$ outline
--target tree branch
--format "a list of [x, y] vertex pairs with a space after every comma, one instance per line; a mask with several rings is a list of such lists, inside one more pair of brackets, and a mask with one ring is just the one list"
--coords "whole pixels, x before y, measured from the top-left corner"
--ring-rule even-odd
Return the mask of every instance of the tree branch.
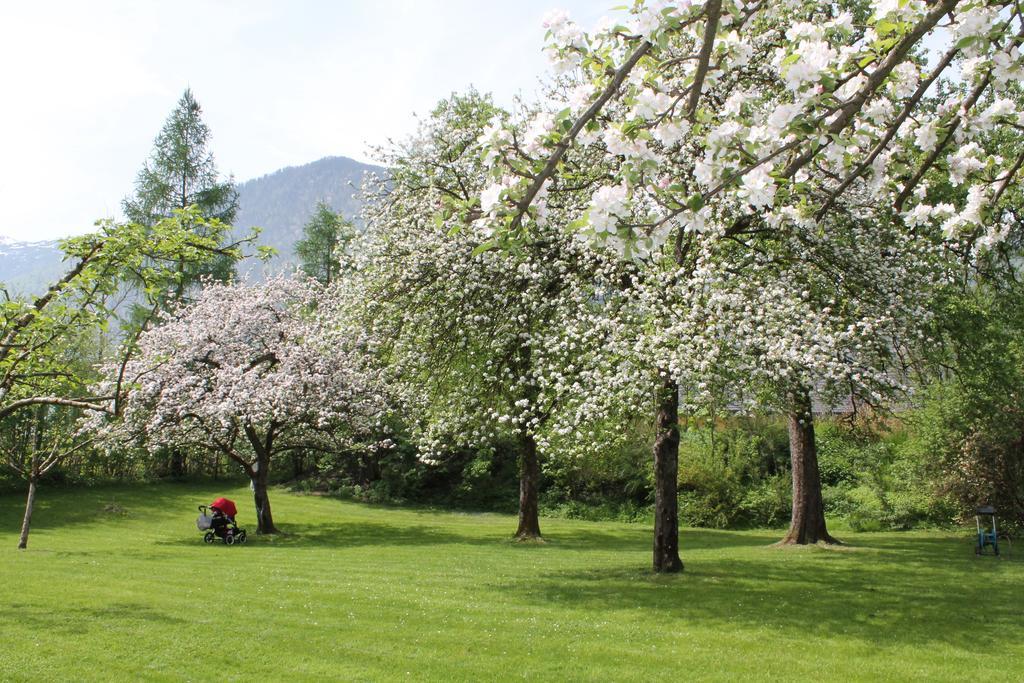
[[616, 93], [630, 72], [639, 61], [653, 47], [649, 41], [644, 41], [615, 73], [612, 79], [601, 94], [577, 120], [563, 139], [559, 141], [542, 170], [534, 179], [524, 196], [515, 204], [517, 213], [511, 224], [513, 229], [520, 227], [523, 218], [542, 186], [553, 174], [559, 162], [584, 126], [598, 114], [603, 107]]
[[698, 63], [686, 108], [688, 117], [691, 121], [695, 116], [702, 90], [703, 84], [707, 74], [721, 12], [722, 0], [710, 0], [706, 6], [706, 20], [702, 46], [698, 58]]

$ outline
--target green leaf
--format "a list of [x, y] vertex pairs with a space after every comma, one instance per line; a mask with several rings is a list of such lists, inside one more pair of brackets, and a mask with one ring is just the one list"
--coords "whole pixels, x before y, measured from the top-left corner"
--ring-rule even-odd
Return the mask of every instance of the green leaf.
[[570, 222], [567, 227], [568, 230], [573, 232], [581, 230], [587, 227], [590, 221], [589, 216], [589, 209], [583, 213], [582, 216]]
[[686, 205], [691, 211], [699, 211], [704, 205], [703, 195], [700, 193], [696, 193], [687, 198]]
[[490, 240], [479, 245], [473, 249], [471, 256], [474, 257], [485, 252], [493, 249], [498, 246], [497, 242], [493, 240]]
[[876, 24], [876, 32], [880, 37], [884, 37], [894, 32], [899, 28], [898, 24], [889, 20], [883, 19]]
[[955, 45], [956, 49], [961, 50], [979, 41], [981, 37], [974, 35], [966, 36], [960, 39]]

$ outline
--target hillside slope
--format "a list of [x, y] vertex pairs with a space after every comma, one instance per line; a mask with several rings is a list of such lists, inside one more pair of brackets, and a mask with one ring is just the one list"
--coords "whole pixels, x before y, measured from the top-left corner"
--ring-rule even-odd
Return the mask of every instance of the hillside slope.
[[345, 157], [327, 157], [305, 165], [285, 168], [268, 175], [242, 183], [238, 187], [241, 206], [234, 224], [240, 234], [255, 226], [263, 228], [258, 243], [276, 248], [280, 254], [266, 264], [251, 264], [239, 270], [250, 276], [285, 270], [295, 263], [294, 244], [302, 235], [302, 229], [309, 219], [319, 201], [323, 201], [348, 218], [355, 218], [359, 211], [358, 192], [366, 173], [384, 173], [384, 168], [361, 163]]
[[[258, 243], [276, 248], [280, 254], [266, 264], [247, 259], [239, 267], [239, 275], [244, 279], [259, 279], [265, 275], [289, 270], [295, 264], [294, 246], [319, 201], [323, 201], [347, 217], [355, 218], [359, 212], [358, 191], [366, 173], [384, 173], [384, 168], [333, 155], [301, 166], [288, 167], [238, 185], [240, 207], [235, 222], [237, 234], [243, 234], [256, 225], [262, 229]], [[0, 282], [12, 294], [39, 294], [71, 266], [64, 263], [56, 241], [34, 242], [20, 242], [0, 236]]]

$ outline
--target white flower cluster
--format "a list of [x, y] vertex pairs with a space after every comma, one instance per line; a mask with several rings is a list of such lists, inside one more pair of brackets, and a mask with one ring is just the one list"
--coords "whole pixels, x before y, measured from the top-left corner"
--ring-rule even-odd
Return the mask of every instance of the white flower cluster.
[[[222, 452], [243, 464], [253, 462], [253, 454], [287, 447], [297, 439], [311, 443], [322, 437], [373, 431], [390, 408], [384, 388], [367, 366], [368, 357], [357, 348], [358, 333], [341, 331], [316, 316], [324, 292], [314, 280], [277, 278], [258, 285], [208, 283], [195, 300], [140, 337], [138, 355], [127, 364], [124, 376], [131, 388], [120, 419], [99, 427], [108, 440], [143, 439], [151, 450], [166, 446], [194, 446]], [[107, 367], [108, 383], [115, 381], [121, 367]], [[265, 467], [272, 452], [267, 452], [261, 463]]]

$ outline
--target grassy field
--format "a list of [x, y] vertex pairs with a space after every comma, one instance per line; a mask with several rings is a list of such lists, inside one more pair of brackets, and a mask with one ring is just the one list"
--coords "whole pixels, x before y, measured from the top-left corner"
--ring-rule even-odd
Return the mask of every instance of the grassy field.
[[524, 546], [506, 541], [515, 523], [509, 516], [388, 509], [273, 491], [274, 514], [286, 536], [253, 539], [245, 547], [205, 546], [194, 526], [195, 506], [223, 493], [239, 501], [242, 526], [254, 519], [247, 489], [221, 491], [209, 486], [164, 485], [72, 491], [42, 490], [28, 551], [15, 551], [22, 498], [0, 495], [0, 680], [166, 680], [219, 681], [348, 680], [836, 680], [1023, 680], [1024, 668], [1024, 558], [975, 558], [966, 533], [844, 534], [850, 546], [839, 550], [774, 548], [778, 532], [683, 531], [684, 575], [656, 576], [648, 572], [650, 531], [641, 525], [542, 520], [548, 543]]

